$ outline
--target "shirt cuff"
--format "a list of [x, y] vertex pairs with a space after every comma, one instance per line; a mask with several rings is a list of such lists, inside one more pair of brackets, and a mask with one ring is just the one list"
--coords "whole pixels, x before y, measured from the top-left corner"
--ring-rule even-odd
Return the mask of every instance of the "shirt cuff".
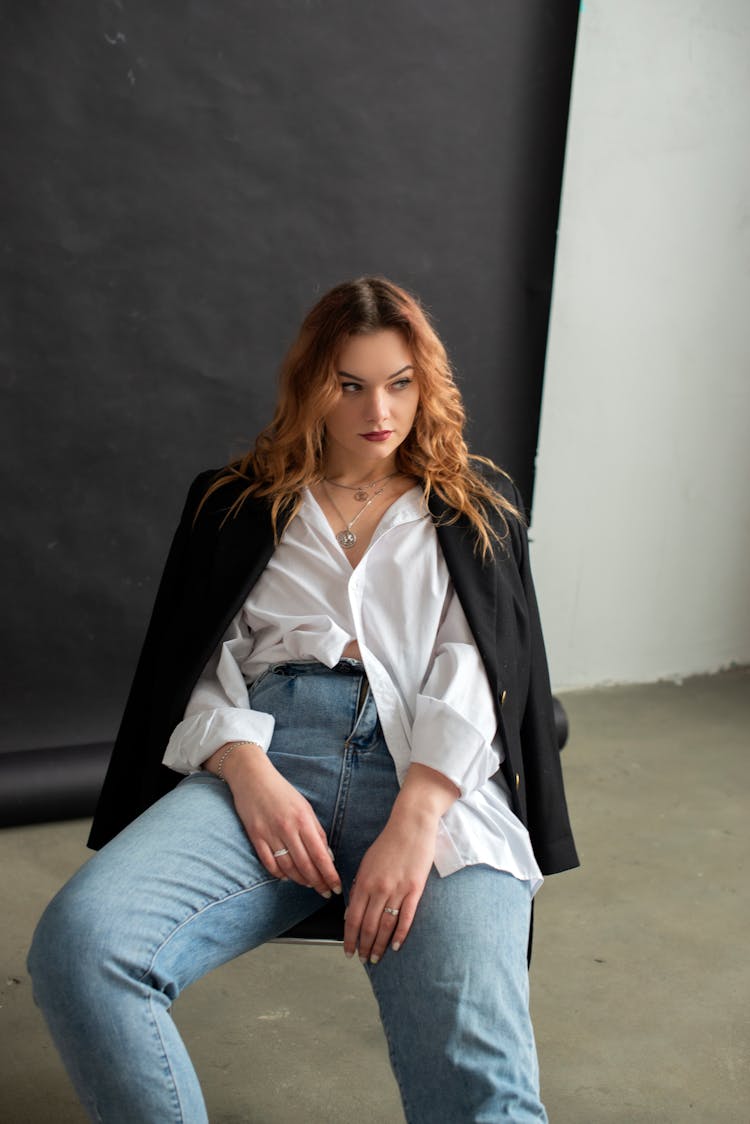
[[268, 752], [276, 721], [272, 715], [257, 711], [226, 707], [200, 712], [184, 719], [175, 727], [166, 749], [162, 763], [174, 771], [185, 774], [198, 770], [203, 762], [225, 743], [231, 741], [246, 741], [255, 743]]
[[500, 755], [470, 722], [443, 701], [430, 696], [418, 696], [414, 723], [410, 761], [428, 766], [442, 773], [456, 785], [464, 796], [480, 787], [497, 771], [500, 765]]

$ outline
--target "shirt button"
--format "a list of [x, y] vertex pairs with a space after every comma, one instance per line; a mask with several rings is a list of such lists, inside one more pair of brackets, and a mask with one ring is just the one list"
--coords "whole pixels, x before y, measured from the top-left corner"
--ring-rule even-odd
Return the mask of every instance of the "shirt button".
[[506, 700], [507, 695], [507, 691], [505, 688], [502, 692], [500, 701], [502, 706], [504, 705]]
[[515, 773], [515, 781], [516, 789], [520, 789], [520, 777], [519, 773]]

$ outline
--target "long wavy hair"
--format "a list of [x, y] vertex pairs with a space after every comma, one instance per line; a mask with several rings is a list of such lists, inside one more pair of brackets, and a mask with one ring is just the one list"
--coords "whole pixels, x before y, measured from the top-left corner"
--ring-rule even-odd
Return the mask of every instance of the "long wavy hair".
[[[337, 373], [337, 358], [350, 336], [392, 329], [399, 331], [410, 349], [420, 396], [413, 427], [396, 452], [396, 469], [422, 483], [425, 502], [435, 492], [451, 510], [447, 523], [466, 516], [475, 533], [477, 551], [485, 558], [493, 553], [493, 544], [508, 535], [508, 517], [522, 519], [520, 512], [492, 486], [479, 466], [506, 475], [493, 461], [469, 453], [464, 438], [465, 412], [446, 351], [419, 300], [386, 278], [374, 276], [341, 283], [325, 294], [306, 315], [296, 338], [281, 364], [278, 401], [272, 422], [258, 435], [254, 448], [219, 472], [201, 501], [231, 482], [244, 482], [226, 515], [233, 516], [250, 495], [268, 499], [276, 541], [282, 527], [299, 509], [302, 489], [323, 479], [326, 442], [325, 416], [342, 394]], [[487, 514], [490, 507], [500, 515], [501, 534], [492, 526]]]

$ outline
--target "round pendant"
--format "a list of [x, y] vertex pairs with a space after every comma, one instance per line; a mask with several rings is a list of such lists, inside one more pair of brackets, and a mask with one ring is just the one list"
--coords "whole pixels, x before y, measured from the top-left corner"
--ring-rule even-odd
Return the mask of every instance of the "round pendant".
[[369, 499], [368, 493], [361, 488], [354, 493], [354, 499], [359, 502], [364, 502]]
[[357, 535], [351, 530], [347, 529], [338, 533], [336, 536], [337, 541], [344, 550], [349, 549], [354, 546], [357, 541]]

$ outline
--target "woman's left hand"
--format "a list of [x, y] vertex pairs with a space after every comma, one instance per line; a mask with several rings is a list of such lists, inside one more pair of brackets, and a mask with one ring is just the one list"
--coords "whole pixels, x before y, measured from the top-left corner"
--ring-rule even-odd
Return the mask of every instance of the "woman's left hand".
[[344, 944], [345, 954], [350, 957], [358, 949], [360, 960], [375, 964], [383, 955], [389, 943], [396, 952], [409, 932], [433, 862], [439, 817], [425, 816], [415, 823], [405, 816], [398, 815], [395, 806], [391, 818], [364, 855], [353, 885], [346, 913]]
[[344, 946], [347, 956], [352, 956], [358, 948], [361, 961], [378, 962], [389, 943], [396, 952], [409, 932], [434, 859], [437, 833], [441, 817], [460, 795], [460, 790], [448, 777], [433, 768], [413, 762], [408, 770], [385, 827], [364, 855], [353, 886], [346, 914]]

